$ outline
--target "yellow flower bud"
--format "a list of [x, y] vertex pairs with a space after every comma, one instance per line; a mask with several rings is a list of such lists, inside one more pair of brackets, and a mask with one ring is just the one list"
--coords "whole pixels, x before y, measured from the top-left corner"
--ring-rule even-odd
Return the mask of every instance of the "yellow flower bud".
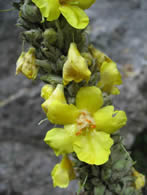
[[145, 186], [145, 176], [137, 171], [133, 168], [132, 172], [133, 170], [133, 176], [135, 177], [135, 181], [134, 184], [136, 189], [139, 190]]
[[28, 52], [26, 53], [22, 52], [22, 53], [18, 60], [16, 64], [17, 64], [16, 70], [16, 74], [19, 74], [17, 73], [21, 72], [29, 79], [35, 79], [37, 76], [39, 68], [36, 64], [35, 61], [36, 60], [35, 55], [35, 50], [34, 48], [30, 48]]
[[66, 156], [64, 156], [61, 162], [54, 167], [51, 174], [53, 179], [54, 187], [58, 186], [62, 188], [66, 188], [69, 184], [70, 181], [74, 179], [75, 179], [75, 175], [74, 170], [72, 165], [72, 161]]
[[85, 80], [88, 81], [90, 77], [91, 73], [89, 69], [88, 68], [86, 60], [81, 55], [77, 48], [76, 44], [75, 43], [71, 43], [70, 46], [68, 53], [68, 58], [64, 65], [63, 70], [63, 79], [64, 85], [67, 85], [69, 82], [74, 81], [77, 83], [83, 81], [81, 80]]
[[121, 75], [117, 68], [117, 67], [116, 63], [112, 61], [110, 62], [105, 61], [105, 63], [104, 61], [100, 68], [100, 81], [98, 83], [98, 88], [99, 86], [102, 90], [103, 91], [108, 93], [109, 94], [118, 95], [120, 92], [118, 88], [115, 86], [123, 84], [122, 83]]
[[46, 100], [50, 97], [53, 91], [53, 86], [48, 84], [47, 84], [43, 86], [41, 90], [41, 97]]

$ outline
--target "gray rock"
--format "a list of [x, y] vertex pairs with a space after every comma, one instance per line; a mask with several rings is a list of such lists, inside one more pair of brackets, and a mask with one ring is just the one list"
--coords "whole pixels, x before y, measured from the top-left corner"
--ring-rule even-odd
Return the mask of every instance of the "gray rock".
[[123, 84], [121, 88], [121, 92], [119, 96], [115, 96], [113, 101], [116, 106], [116, 108], [124, 110], [126, 113], [128, 118], [127, 125], [121, 129], [121, 133], [124, 137], [124, 141], [127, 147], [130, 148], [134, 141], [136, 136], [141, 132], [147, 127], [147, 119], [146, 121], [147, 115], [147, 101], [146, 84], [147, 70], [147, 66], [144, 66], [137, 74], [136, 76], [126, 79]]

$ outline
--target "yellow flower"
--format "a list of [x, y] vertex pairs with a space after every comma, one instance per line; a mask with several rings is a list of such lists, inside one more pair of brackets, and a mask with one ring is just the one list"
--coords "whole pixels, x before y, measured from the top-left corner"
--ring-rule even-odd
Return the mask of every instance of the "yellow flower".
[[99, 86], [102, 90], [103, 91], [108, 93], [109, 94], [118, 95], [120, 92], [118, 88], [117, 89], [116, 85], [121, 85], [122, 83], [121, 75], [117, 68], [116, 62], [115, 64], [113, 61], [109, 62], [105, 61], [106, 62], [103, 62], [100, 68], [100, 81], [98, 83], [98, 88]]
[[98, 87], [102, 89], [101, 90], [108, 93], [109, 94], [118, 95], [120, 92], [118, 88], [114, 85], [121, 85], [122, 83], [121, 75], [117, 68], [117, 67], [116, 63], [111, 60], [108, 56], [99, 50], [93, 47], [95, 46], [91, 45], [89, 46], [89, 50], [93, 57], [95, 58], [98, 69], [100, 72], [100, 81], [98, 83]]
[[79, 29], [83, 29], [84, 28], [88, 25], [89, 21], [89, 19], [85, 12], [82, 10], [88, 8], [96, 1], [94, 0], [32, 0], [40, 10], [43, 17], [47, 18], [48, 21], [52, 21], [58, 19], [58, 18], [60, 15], [61, 14], [65, 17], [69, 24], [75, 28]]
[[34, 79], [36, 78], [38, 73], [39, 67], [38, 68], [35, 62], [35, 50], [34, 48], [30, 48], [28, 52], [27, 53], [23, 52], [21, 54], [17, 61], [16, 66], [16, 75], [21, 72], [22, 73], [28, 78], [30, 79]]
[[86, 80], [88, 81], [90, 77], [91, 73], [89, 69], [88, 68], [87, 62], [86, 62], [85, 58], [80, 55], [80, 52], [79, 52], [75, 43], [71, 43], [70, 46], [68, 53], [68, 57], [66, 62], [65, 63], [63, 67], [63, 79], [64, 85], [66, 85], [71, 81], [73, 80], [78, 83], [79, 82], [83, 81], [81, 80]]
[[52, 130], [48, 131], [44, 140], [48, 145], [54, 149], [56, 155], [65, 154], [75, 152], [79, 160], [83, 161], [89, 164], [101, 165], [108, 161], [110, 153], [110, 149], [113, 143], [113, 141], [109, 135], [119, 129], [126, 124], [127, 119], [124, 111], [114, 111], [114, 106], [108, 106], [101, 108], [103, 104], [103, 100], [102, 93], [100, 89], [94, 86], [90, 87], [81, 87], [76, 96], [76, 106], [67, 104], [63, 99], [64, 93], [62, 85], [58, 85], [50, 97], [44, 102], [48, 101], [44, 106], [43, 102], [42, 106], [46, 113], [48, 118], [51, 122], [55, 124], [64, 125], [64, 128], [53, 128]]
[[133, 168], [132, 172], [133, 170], [133, 176], [135, 177], [135, 181], [134, 184], [136, 189], [139, 190], [145, 186], [145, 176], [137, 171]]
[[75, 177], [74, 169], [73, 169], [71, 160], [66, 156], [64, 156], [61, 162], [54, 167], [51, 174], [52, 176], [54, 187], [58, 186], [62, 188], [66, 188], [69, 184], [70, 181], [76, 178]]

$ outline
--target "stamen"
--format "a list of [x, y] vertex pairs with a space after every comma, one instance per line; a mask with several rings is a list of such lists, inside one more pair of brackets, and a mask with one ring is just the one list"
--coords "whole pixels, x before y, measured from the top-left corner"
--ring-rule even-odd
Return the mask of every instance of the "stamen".
[[80, 130], [76, 132], [76, 136], [79, 136], [80, 135], [87, 130], [87, 131], [92, 130], [96, 128], [96, 126], [95, 122], [93, 118], [88, 111], [84, 110], [83, 112], [82, 110], [77, 120], [77, 129]]

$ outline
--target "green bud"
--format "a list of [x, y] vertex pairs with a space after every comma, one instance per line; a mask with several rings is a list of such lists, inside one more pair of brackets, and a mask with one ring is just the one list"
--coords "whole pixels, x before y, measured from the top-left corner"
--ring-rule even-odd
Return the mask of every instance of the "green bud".
[[41, 67], [46, 71], [49, 73], [51, 72], [51, 65], [48, 60], [42, 60], [36, 59], [36, 64], [40, 67]]
[[41, 16], [39, 9], [34, 5], [29, 5], [25, 3], [20, 9], [21, 11], [21, 15], [22, 17], [30, 22], [35, 23], [37, 22], [41, 22], [42, 17]]
[[33, 44], [31, 45], [38, 46], [39, 46], [40, 43], [38, 42], [42, 37], [42, 31], [39, 29], [35, 30], [34, 28], [33, 30], [29, 30], [24, 32], [23, 35], [26, 40], [27, 41], [31, 43]]
[[50, 44], [54, 44], [56, 42], [57, 38], [57, 32], [52, 28], [48, 29], [47, 28], [43, 34], [44, 44], [47, 48]]
[[100, 185], [96, 185], [98, 186], [94, 188], [94, 195], [104, 195], [105, 191], [105, 187], [106, 188], [103, 184], [98, 184]]

